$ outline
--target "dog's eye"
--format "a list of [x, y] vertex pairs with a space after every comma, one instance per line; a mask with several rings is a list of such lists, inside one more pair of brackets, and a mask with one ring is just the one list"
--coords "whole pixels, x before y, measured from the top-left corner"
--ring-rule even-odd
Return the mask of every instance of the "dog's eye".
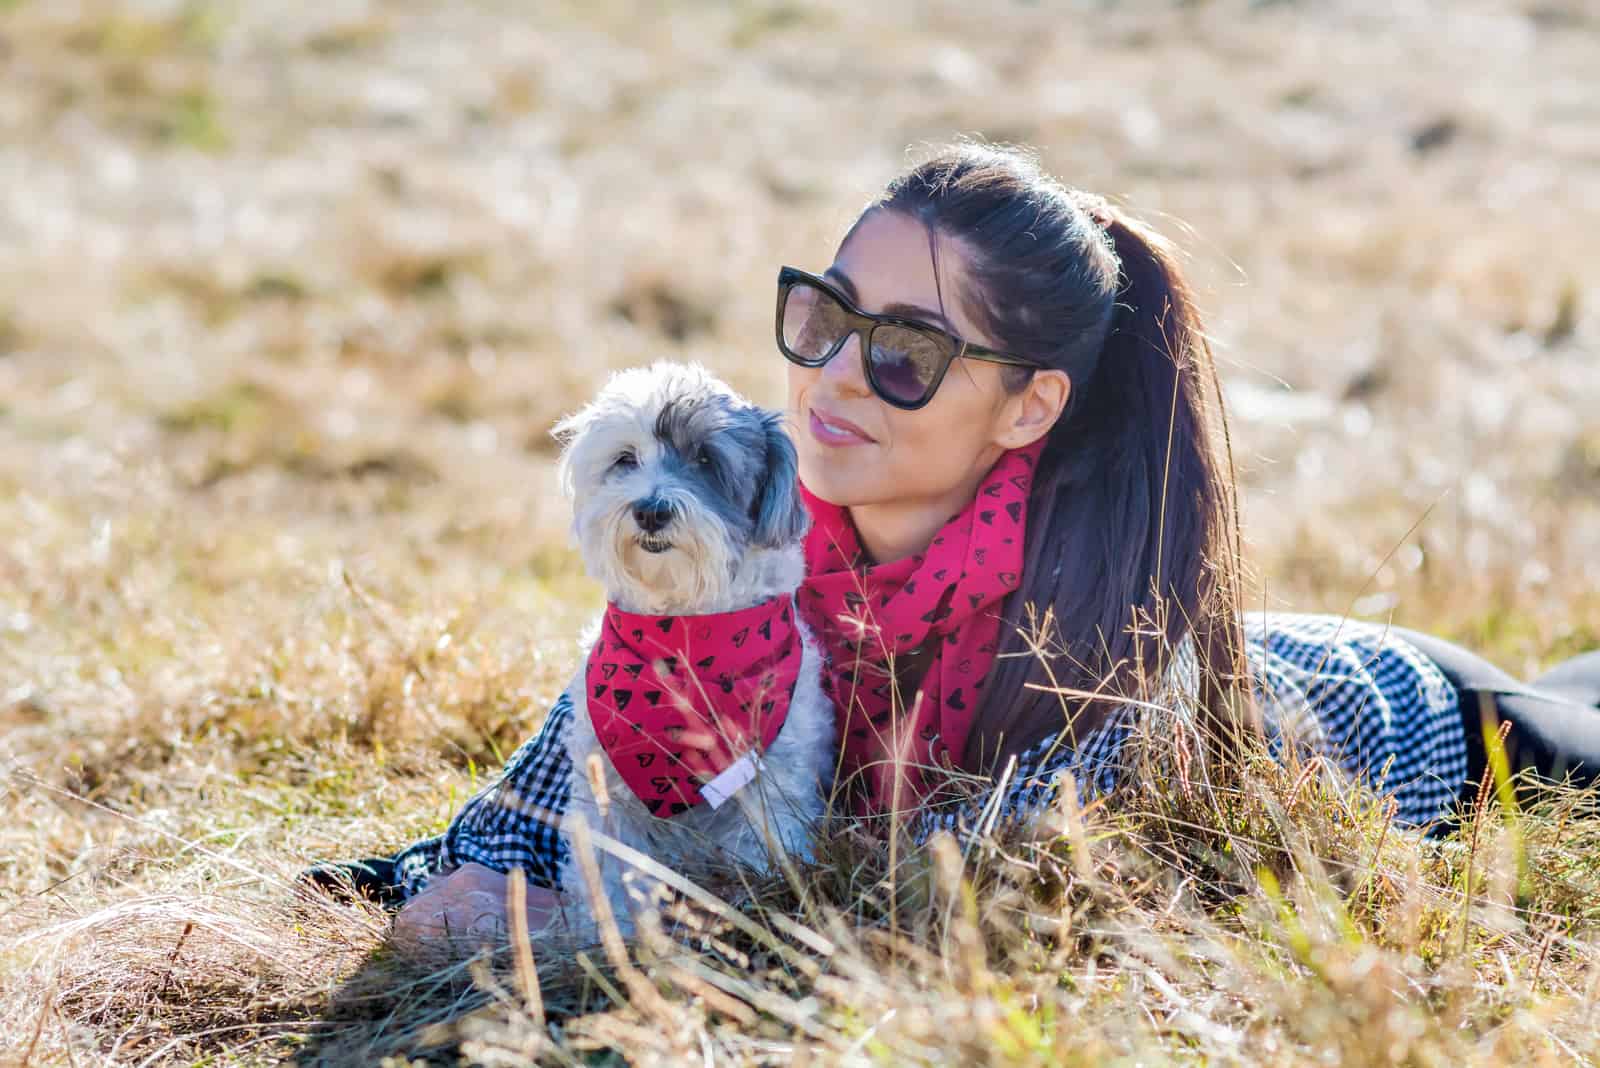
[[704, 466], [708, 466], [713, 462], [711, 454], [708, 450], [702, 448], [697, 451], [695, 458], [696, 465]]
[[629, 449], [620, 453], [615, 459], [613, 463], [614, 468], [626, 469], [638, 467], [638, 458], [636, 454], [633, 450]]

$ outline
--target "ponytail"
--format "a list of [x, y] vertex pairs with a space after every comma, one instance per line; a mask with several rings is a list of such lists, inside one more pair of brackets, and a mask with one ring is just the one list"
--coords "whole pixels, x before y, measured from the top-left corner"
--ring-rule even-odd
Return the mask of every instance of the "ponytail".
[[1247, 679], [1241, 639], [1237, 500], [1219, 381], [1197, 308], [1170, 241], [1097, 196], [1067, 188], [1040, 173], [1032, 160], [1014, 151], [963, 143], [891, 183], [881, 206], [906, 212], [965, 242], [975, 317], [1005, 350], [1030, 355], [1066, 372], [1072, 384], [1066, 409], [1050, 431], [1028, 505], [1026, 567], [1022, 584], [1005, 605], [1002, 641], [962, 763], [968, 770], [992, 770], [997, 761], [1067, 729], [1071, 742], [1101, 724], [1119, 702], [1149, 694], [1152, 681], [1170, 668], [1173, 650], [1190, 637], [1200, 670], [1201, 725], [1214, 750], [1238, 744], [1238, 689]]

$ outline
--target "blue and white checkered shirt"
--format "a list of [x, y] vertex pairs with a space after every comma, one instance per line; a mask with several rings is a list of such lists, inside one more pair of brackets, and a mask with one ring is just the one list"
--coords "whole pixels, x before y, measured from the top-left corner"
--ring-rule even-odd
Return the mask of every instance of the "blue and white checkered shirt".
[[[1242, 616], [1246, 649], [1273, 752], [1282, 758], [1286, 738], [1298, 739], [1302, 749], [1327, 755], [1349, 776], [1395, 798], [1395, 823], [1422, 828], [1442, 826], [1464, 790], [1467, 764], [1466, 736], [1455, 690], [1430, 659], [1380, 625], [1330, 615], [1253, 613]], [[502, 872], [521, 866], [533, 883], [556, 887], [568, 848], [557, 827], [570, 795], [572, 763], [562, 741], [574, 708], [563, 692], [537, 734], [513, 753], [498, 778], [465, 803], [443, 834], [414, 843], [399, 854], [397, 864], [406, 894], [414, 893], [430, 875], [473, 861]], [[1052, 804], [1063, 770], [1072, 772], [1082, 802], [1111, 792], [1119, 786], [1127, 743], [1141, 728], [1159, 734], [1161, 716], [1187, 717], [1199, 681], [1191, 644], [1185, 641], [1174, 658], [1171, 709], [1125, 706], [1072, 747], [1051, 739], [1020, 756], [997, 805], [983, 796], [961, 807], [930, 812], [918, 829], [924, 835], [937, 828], [971, 830], [986, 811], [994, 821], [1023, 818]]]

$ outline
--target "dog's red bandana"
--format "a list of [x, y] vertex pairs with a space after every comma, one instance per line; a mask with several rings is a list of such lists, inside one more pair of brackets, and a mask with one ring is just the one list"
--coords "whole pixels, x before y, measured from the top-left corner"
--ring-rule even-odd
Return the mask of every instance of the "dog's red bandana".
[[700, 789], [750, 753], [755, 759], [775, 740], [786, 717], [802, 661], [802, 642], [795, 624], [792, 597], [783, 595], [739, 611], [704, 615], [659, 616], [630, 613], [609, 604], [586, 666], [587, 704], [597, 737], [620, 777], [658, 818], [674, 816], [708, 799]]
[[[799, 610], [827, 652], [822, 685], [838, 711], [842, 727], [842, 772], [861, 775], [858, 810], [864, 814], [917, 805], [931, 787], [925, 768], [950, 766], [963, 751], [986, 677], [997, 650], [1001, 601], [1019, 586], [1023, 560], [1026, 505], [1042, 443], [1004, 453], [984, 479], [971, 502], [942, 528], [922, 554], [882, 564], [869, 564], [847, 511], [802, 491], [813, 522], [805, 542], [807, 577], [798, 596]], [[891, 665], [919, 652], [929, 657], [918, 691], [903, 708], [897, 697]]]

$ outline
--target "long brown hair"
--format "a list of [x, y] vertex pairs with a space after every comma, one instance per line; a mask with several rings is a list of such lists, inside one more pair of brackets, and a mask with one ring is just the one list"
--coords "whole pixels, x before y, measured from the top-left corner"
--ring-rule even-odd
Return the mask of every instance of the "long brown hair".
[[[894, 179], [870, 208], [912, 216], [966, 251], [963, 302], [995, 345], [1064, 371], [1072, 383], [1067, 407], [1050, 432], [1030, 499], [1024, 581], [1004, 607], [1003, 641], [961, 763], [974, 772], [1069, 727], [1078, 738], [1103, 720], [1117, 701], [1139, 696], [1185, 637], [1192, 636], [1201, 674], [1200, 702], [1210, 739], [1237, 737], [1236, 700], [1246, 677], [1240, 630], [1236, 499], [1214, 360], [1172, 244], [1101, 197], [1065, 186], [1042, 172], [1033, 157], [1015, 149], [959, 142]], [[1009, 377], [1008, 388], [1021, 389], [1030, 371]]]

